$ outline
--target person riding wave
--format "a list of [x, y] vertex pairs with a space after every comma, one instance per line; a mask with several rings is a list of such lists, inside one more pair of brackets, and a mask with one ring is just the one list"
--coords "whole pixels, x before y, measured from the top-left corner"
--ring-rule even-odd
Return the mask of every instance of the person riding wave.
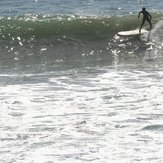
[[143, 18], [142, 23], [139, 30], [139, 33], [141, 33], [141, 29], [143, 26], [146, 20], [149, 24], [150, 25], [150, 29], [152, 29], [152, 25], [151, 21], [152, 17], [149, 13], [148, 10], [147, 12], [145, 6], [144, 8], [143, 6], [142, 11], [139, 12], [138, 17], [139, 18], [141, 13], [142, 15], [143, 13]]

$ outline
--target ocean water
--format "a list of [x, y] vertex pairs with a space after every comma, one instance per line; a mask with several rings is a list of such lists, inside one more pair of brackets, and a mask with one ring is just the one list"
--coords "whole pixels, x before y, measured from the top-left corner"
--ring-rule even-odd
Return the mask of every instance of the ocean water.
[[[32, 0], [26, 1], [24, 0], [2, 0], [0, 7], [0, 163], [117, 163], [163, 163], [163, 117], [163, 0], [158, 0], [149, 1], [145, 0]], [[140, 27], [142, 17], [138, 19], [137, 15], [144, 5], [151, 14], [153, 27], [150, 33], [144, 34], [137, 36], [121, 37], [116, 34], [120, 31], [132, 30]], [[145, 24], [145, 28], [149, 28], [148, 24]]]

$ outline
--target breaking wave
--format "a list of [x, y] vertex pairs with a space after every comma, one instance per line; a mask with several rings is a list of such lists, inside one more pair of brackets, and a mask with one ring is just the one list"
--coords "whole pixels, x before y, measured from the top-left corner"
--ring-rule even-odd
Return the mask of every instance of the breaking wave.
[[[62, 63], [66, 61], [72, 64], [74, 60], [77, 64], [81, 64], [89, 62], [93, 63], [99, 61], [107, 61], [107, 63], [113, 63], [117, 56], [119, 61], [125, 57], [131, 57], [132, 55], [136, 56], [144, 54], [151, 46], [151, 44], [147, 46], [147, 44], [142, 41], [138, 37], [128, 38], [120, 38], [116, 35], [118, 31], [127, 30], [131, 30], [139, 27], [140, 23], [135, 15], [131, 15], [112, 17], [86, 17], [74, 15], [59, 15], [55, 16], [43, 15], [24, 15], [26, 16], [8, 17], [1, 17], [0, 20], [1, 21], [0, 28], [0, 62], [1, 66], [7, 65], [9, 66], [18, 63], [22, 65], [30, 64], [45, 63], [54, 62], [51, 64], [58, 63]], [[156, 40], [156, 31], [159, 31], [161, 34], [163, 21], [161, 23], [162, 14], [153, 14], [153, 23], [156, 24], [152, 34], [151, 33], [151, 38]], [[157, 41], [163, 35], [157, 35]]]

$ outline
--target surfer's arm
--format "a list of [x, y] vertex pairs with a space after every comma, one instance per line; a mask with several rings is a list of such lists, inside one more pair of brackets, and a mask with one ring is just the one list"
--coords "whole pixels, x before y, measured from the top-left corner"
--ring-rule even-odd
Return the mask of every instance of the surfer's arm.
[[148, 12], [146, 12], [146, 14], [151, 21], [152, 17], [150, 13]]
[[138, 19], [139, 18], [141, 13], [143, 12], [141, 10], [138, 15]]
[[148, 12], [148, 14], [150, 18], [151, 21], [152, 17]]

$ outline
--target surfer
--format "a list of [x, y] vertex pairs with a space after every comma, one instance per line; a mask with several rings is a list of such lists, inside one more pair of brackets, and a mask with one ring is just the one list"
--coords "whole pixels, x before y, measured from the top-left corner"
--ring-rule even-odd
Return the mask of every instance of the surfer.
[[142, 11], [139, 12], [138, 17], [139, 19], [140, 14], [143, 14], [143, 20], [141, 26], [139, 30], [139, 33], [141, 33], [141, 29], [143, 26], [146, 20], [149, 24], [150, 25], [150, 29], [152, 29], [152, 25], [151, 21], [152, 17], [149, 13], [148, 11], [147, 13], [145, 6], [144, 8], [143, 6]]

